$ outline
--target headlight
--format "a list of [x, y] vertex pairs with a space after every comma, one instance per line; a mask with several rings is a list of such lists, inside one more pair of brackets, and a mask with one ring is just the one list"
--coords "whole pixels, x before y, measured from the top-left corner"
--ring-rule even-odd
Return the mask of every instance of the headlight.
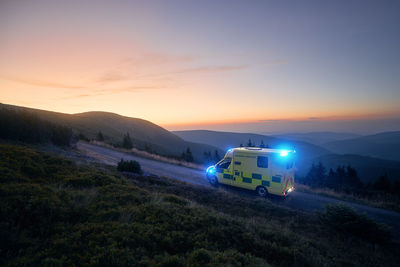
[[216, 171], [215, 172], [215, 167], [213, 166], [211, 166], [207, 168], [206, 171], [207, 175], [214, 175]]

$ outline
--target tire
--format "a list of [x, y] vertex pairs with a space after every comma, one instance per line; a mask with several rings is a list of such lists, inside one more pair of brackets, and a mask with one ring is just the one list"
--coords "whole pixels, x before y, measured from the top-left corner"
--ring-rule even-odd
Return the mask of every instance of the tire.
[[268, 190], [263, 186], [258, 186], [256, 189], [257, 195], [261, 197], [266, 197], [268, 194]]
[[212, 176], [208, 177], [208, 179], [211, 185], [216, 186], [218, 185], [218, 180], [216, 176]]

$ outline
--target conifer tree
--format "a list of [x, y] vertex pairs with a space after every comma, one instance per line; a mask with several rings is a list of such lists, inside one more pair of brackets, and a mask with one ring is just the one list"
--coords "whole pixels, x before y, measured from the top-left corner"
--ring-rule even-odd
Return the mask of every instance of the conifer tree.
[[104, 141], [104, 137], [101, 131], [100, 130], [96, 136], [96, 140], [102, 142]]
[[133, 148], [132, 140], [131, 139], [129, 133], [125, 134], [127, 135], [124, 135], [123, 140], [123, 142], [122, 146], [127, 149], [129, 149]]

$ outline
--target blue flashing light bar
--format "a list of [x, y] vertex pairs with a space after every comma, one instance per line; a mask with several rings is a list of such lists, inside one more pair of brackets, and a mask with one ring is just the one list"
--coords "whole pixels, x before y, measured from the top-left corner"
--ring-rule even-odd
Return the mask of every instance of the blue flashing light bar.
[[287, 150], [283, 150], [280, 152], [280, 156], [284, 157], [288, 156], [288, 151]]

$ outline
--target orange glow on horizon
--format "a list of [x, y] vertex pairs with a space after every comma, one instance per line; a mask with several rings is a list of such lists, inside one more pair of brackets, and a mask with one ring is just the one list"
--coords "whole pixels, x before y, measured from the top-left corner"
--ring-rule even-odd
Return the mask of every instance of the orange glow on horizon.
[[[353, 59], [354, 50], [348, 50], [322, 39], [318, 43], [313, 39], [325, 35], [325, 31], [315, 33], [313, 38], [300, 38], [298, 24], [285, 20], [278, 14], [265, 15], [264, 11], [259, 14], [259, 19], [245, 18], [249, 26], [246, 31], [241, 31], [242, 21], [230, 19], [216, 9], [211, 8], [200, 15], [201, 10], [189, 8], [194, 3], [180, 4], [175, 7], [185, 12], [176, 13], [162, 5], [173, 6], [173, 3], [156, 5], [132, 2], [102, 2], [95, 5], [89, 2], [49, 1], [45, 6], [29, 1], [7, 1], [0, 10], [0, 102], [71, 114], [92, 111], [104, 111], [147, 120], [165, 127], [202, 127], [232, 124], [250, 124], [280, 122], [362, 120], [400, 116], [398, 81], [392, 70], [385, 67], [379, 73], [371, 66], [366, 66], [364, 55]], [[283, 30], [269, 32], [267, 25], [279, 25]], [[207, 19], [214, 11], [221, 23]], [[199, 20], [188, 21], [186, 16], [198, 16]], [[312, 29], [307, 26], [305, 33], [318, 28]], [[304, 42], [301, 46], [296, 46], [299, 41]], [[330, 53], [321, 53], [329, 48]], [[299, 10], [292, 10], [293, 14], [297, 14]], [[286, 45], [282, 46], [282, 40], [286, 40]]]

